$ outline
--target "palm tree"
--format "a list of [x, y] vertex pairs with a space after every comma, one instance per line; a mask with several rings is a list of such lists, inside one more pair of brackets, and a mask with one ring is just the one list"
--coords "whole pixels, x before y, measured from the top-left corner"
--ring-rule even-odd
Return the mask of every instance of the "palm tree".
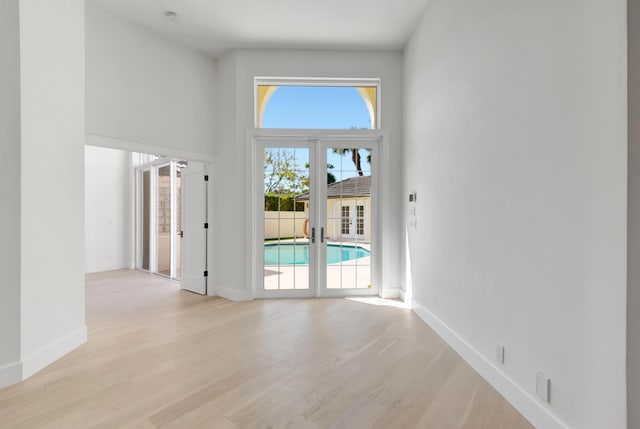
[[[333, 153], [344, 155], [351, 152], [351, 157], [359, 177], [364, 175], [361, 164], [361, 156], [358, 148], [333, 148]], [[366, 149], [368, 152], [366, 159], [369, 164], [371, 164], [371, 149]]]
[[347, 148], [333, 148], [333, 152], [337, 154], [344, 155], [350, 152], [352, 160], [356, 168], [356, 170], [359, 176], [364, 176], [361, 166], [361, 157], [357, 148], [345, 149]]

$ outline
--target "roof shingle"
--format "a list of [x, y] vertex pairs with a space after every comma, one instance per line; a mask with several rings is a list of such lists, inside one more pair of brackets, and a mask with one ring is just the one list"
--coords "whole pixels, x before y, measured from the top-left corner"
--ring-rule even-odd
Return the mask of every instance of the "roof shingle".
[[[362, 197], [371, 197], [371, 176], [358, 176], [350, 178], [341, 181], [332, 183], [327, 186], [327, 198], [330, 199], [349, 198]], [[296, 201], [305, 201], [309, 200], [309, 192], [294, 197]]]

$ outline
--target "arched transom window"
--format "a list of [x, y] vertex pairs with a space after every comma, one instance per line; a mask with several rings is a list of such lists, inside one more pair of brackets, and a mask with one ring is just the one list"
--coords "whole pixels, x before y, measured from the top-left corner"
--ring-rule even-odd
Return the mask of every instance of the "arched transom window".
[[288, 80], [276, 81], [256, 78], [256, 127], [261, 128], [334, 129], [379, 129], [378, 100], [379, 80], [359, 81], [340, 81], [336, 80], [316, 81], [294, 81]]

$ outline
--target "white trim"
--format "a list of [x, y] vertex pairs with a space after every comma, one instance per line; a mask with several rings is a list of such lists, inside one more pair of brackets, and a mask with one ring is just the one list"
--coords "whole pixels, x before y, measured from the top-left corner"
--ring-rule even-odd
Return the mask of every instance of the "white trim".
[[367, 87], [378, 87], [381, 80], [380, 78], [349, 78], [327, 77], [267, 77], [259, 76], [254, 78], [256, 85], [293, 86], [344, 86]]
[[386, 299], [400, 299], [404, 302], [404, 291], [403, 291], [399, 288], [386, 288], [381, 291], [380, 296], [381, 298]]
[[137, 194], [139, 175], [138, 171], [133, 168], [133, 153], [129, 153], [128, 159], [129, 181], [129, 229], [129, 269], [133, 270], [136, 269], [136, 262], [138, 258], [137, 249], [137, 245], [138, 239], [136, 230], [138, 209], [136, 196]]
[[91, 134], [85, 134], [85, 145], [109, 148], [126, 151], [160, 155], [165, 157], [206, 162], [213, 162], [216, 160], [215, 156], [208, 154], [190, 152], [146, 144], [144, 143], [126, 140], [110, 137]]
[[[254, 172], [263, 171], [258, 162], [258, 148], [268, 144], [272, 141], [280, 147], [295, 147], [306, 144], [310, 149], [310, 164], [314, 163], [313, 158], [319, 156], [316, 152], [322, 150], [325, 145], [338, 145], [342, 147], [350, 147], [354, 144], [371, 142], [372, 154], [377, 161], [372, 166], [372, 195], [377, 195], [377, 207], [383, 207], [385, 198], [377, 184], [382, 180], [379, 171], [381, 144], [388, 133], [384, 130], [332, 130], [266, 129], [253, 128], [245, 130], [245, 144], [249, 152], [246, 163], [247, 170], [252, 172], [247, 184], [247, 207], [246, 218], [251, 230], [247, 237], [247, 248], [251, 251], [250, 282], [250, 298], [293, 298], [312, 297], [379, 296], [384, 291], [381, 264], [382, 244], [376, 246], [377, 250], [372, 258], [372, 284], [377, 287], [370, 289], [358, 289], [330, 290], [319, 287], [324, 279], [314, 274], [309, 290], [266, 291], [261, 289], [263, 267], [261, 255], [257, 253], [257, 243], [262, 241], [262, 223], [258, 213], [259, 201], [262, 196], [262, 176]], [[381, 219], [382, 217], [372, 204], [372, 225], [376, 226], [371, 228], [372, 242], [382, 243]], [[311, 177], [312, 184], [318, 181]], [[315, 169], [311, 168], [312, 176]], [[312, 217], [311, 224], [315, 223]], [[323, 261], [319, 261], [321, 267]]]
[[149, 271], [154, 274], [158, 274], [158, 212], [158, 180], [159, 174], [158, 169], [164, 165], [153, 165], [150, 170], [151, 171], [150, 175], [149, 216]]
[[253, 300], [253, 297], [251, 291], [244, 289], [240, 289], [232, 287], [223, 286], [217, 285], [209, 289], [212, 295], [227, 299], [233, 301], [249, 301]]
[[165, 165], [173, 160], [181, 159], [183, 158], [179, 158], [165, 157], [164, 156], [143, 164], [133, 166], [133, 169], [141, 171], [146, 171], [151, 169], [151, 168]]
[[22, 360], [22, 380], [26, 379], [83, 344], [87, 341], [87, 330], [86, 326], [82, 326], [81, 328], [51, 343]]
[[[251, 175], [253, 179], [252, 198], [250, 209], [252, 216], [252, 241], [251, 245], [253, 258], [253, 269], [252, 296], [256, 298], [309, 298], [318, 296], [317, 285], [317, 278], [314, 274], [314, 267], [313, 262], [309, 264], [309, 284], [307, 289], [276, 290], [264, 290], [264, 252], [258, 251], [264, 244], [264, 224], [263, 207], [261, 202], [264, 197], [264, 171], [262, 167], [264, 150], [268, 147], [271, 139], [251, 138], [251, 146], [255, 167]], [[308, 149], [310, 168], [310, 183], [316, 183], [315, 170], [316, 156], [314, 142], [307, 138], [297, 138], [284, 141], [280, 139], [276, 142], [277, 147]], [[311, 257], [312, 261], [316, 261], [315, 256], [316, 246], [310, 246]], [[310, 215], [310, 225], [314, 225], [315, 219], [315, 214]], [[314, 189], [309, 191], [313, 193]]]
[[272, 77], [258, 76], [254, 78], [254, 99], [253, 103], [254, 109], [254, 126], [258, 127], [259, 112], [258, 99], [258, 86], [303, 86], [318, 87], [325, 86], [366, 87], [376, 87], [375, 126], [372, 130], [380, 130], [382, 110], [381, 96], [382, 78], [343, 78], [298, 77]]
[[134, 257], [132, 263], [133, 269], [143, 270], [142, 266], [143, 252], [143, 232], [141, 227], [143, 220], [143, 206], [142, 199], [143, 190], [144, 170], [136, 168], [133, 169], [135, 179], [134, 183], [133, 198], [133, 204], [134, 218], [132, 226], [133, 248], [133, 253]]
[[370, 141], [373, 137], [380, 141], [386, 136], [386, 131], [377, 129], [356, 130], [336, 129], [278, 129], [256, 128], [250, 128], [246, 130], [247, 134], [247, 139], [249, 143], [255, 139], [272, 139], [280, 142], [289, 140], [312, 139], [335, 140], [344, 140], [349, 139], [353, 141], [361, 140]]
[[87, 330], [86, 326], [82, 326], [81, 328], [47, 345], [19, 362], [0, 367], [0, 388], [15, 384], [25, 380], [37, 372], [46, 367], [83, 344], [87, 341]]
[[399, 293], [398, 298], [402, 301], [409, 305], [411, 308], [412, 298], [404, 289], [400, 288], [393, 288], [390, 290], [399, 290]]
[[19, 382], [22, 381], [22, 362], [16, 362], [11, 364], [0, 367], [0, 388], [6, 387]]
[[[368, 134], [368, 139], [359, 133], [347, 138], [318, 138], [319, 162], [320, 167], [327, 164], [326, 155], [328, 148], [340, 148], [349, 149], [354, 147], [371, 149], [372, 162], [371, 167], [371, 187], [369, 200], [371, 257], [370, 276], [370, 282], [371, 288], [367, 289], [355, 288], [341, 289], [331, 289], [327, 288], [326, 269], [326, 247], [321, 245], [318, 260], [319, 280], [318, 297], [372, 296], [380, 296], [382, 290], [381, 283], [380, 268], [382, 249], [380, 244], [381, 226], [379, 210], [384, 200], [379, 190], [379, 184], [381, 180], [379, 167], [381, 163], [380, 152], [380, 146], [384, 143], [383, 134], [379, 129], [374, 135]], [[327, 203], [318, 204], [319, 214], [319, 225], [326, 227], [327, 217]], [[319, 201], [327, 201], [327, 184], [322, 180], [317, 181], [319, 188]], [[357, 236], [353, 236], [354, 241]]]
[[[176, 252], [177, 226], [176, 187], [177, 179], [176, 168], [177, 162], [174, 160], [170, 160], [170, 188], [169, 192], [170, 196], [170, 226], [169, 230], [170, 238], [170, 279], [176, 279]], [[205, 206], [206, 208], [206, 201]]]
[[414, 312], [442, 338], [476, 371], [488, 382], [510, 403], [526, 418], [536, 427], [548, 429], [569, 429], [568, 425], [563, 422], [540, 402], [527, 392], [459, 335], [423, 305], [414, 299], [411, 304]]

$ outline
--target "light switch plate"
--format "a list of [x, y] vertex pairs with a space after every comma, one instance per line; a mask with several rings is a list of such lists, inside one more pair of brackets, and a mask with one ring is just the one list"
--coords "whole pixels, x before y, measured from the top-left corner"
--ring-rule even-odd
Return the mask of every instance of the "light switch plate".
[[536, 375], [536, 392], [539, 397], [546, 402], [550, 404], [550, 378], [539, 371]]

